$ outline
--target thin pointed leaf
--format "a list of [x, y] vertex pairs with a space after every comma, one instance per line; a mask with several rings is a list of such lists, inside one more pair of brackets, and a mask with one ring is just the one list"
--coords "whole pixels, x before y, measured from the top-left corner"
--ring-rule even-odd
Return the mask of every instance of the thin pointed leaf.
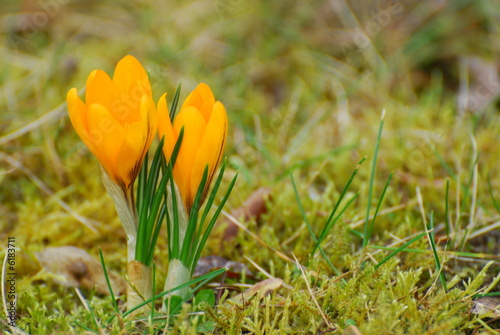
[[152, 213], [151, 211], [152, 199], [158, 191], [156, 185], [160, 173], [162, 152], [164, 140], [164, 137], [162, 137], [155, 153], [151, 166], [142, 198], [142, 202], [139, 213], [137, 232], [136, 255], [135, 254], [136, 259], [144, 263], [144, 261], [148, 253], [151, 230], [149, 222], [152, 217], [156, 218], [157, 212]]
[[[178, 223], [179, 221], [178, 202], [176, 189], [174, 181], [172, 177], [170, 184], [170, 191], [172, 204], [173, 218], [172, 216], [173, 223], [170, 219], [170, 217], [167, 212], [168, 235], [169, 245], [170, 250], [169, 255], [169, 260], [174, 259], [179, 259], [181, 252], [179, 242], [180, 244], [180, 235]], [[166, 166], [170, 175], [173, 176], [173, 168], [175, 164], [183, 139], [184, 133], [184, 125], [180, 131], [179, 135], [171, 155], [169, 158], [169, 162]]]
[[330, 230], [331, 230], [342, 215], [353, 202], [359, 196], [360, 192], [357, 192], [346, 204], [341, 210], [339, 214], [333, 219], [331, 221], [327, 221], [327, 224], [325, 225], [326, 231], [325, 229], [325, 234], [321, 239], [321, 241], [319, 237], [317, 243], [316, 243], [312, 253], [314, 254], [318, 246], [327, 235]]
[[189, 265], [189, 261], [190, 255], [189, 251], [192, 249], [192, 245], [197, 245], [197, 243], [194, 243], [192, 239], [195, 235], [197, 227], [198, 213], [199, 204], [208, 178], [208, 164], [204, 170], [203, 176], [197, 191], [191, 210], [188, 221], [188, 225], [184, 239], [182, 247], [181, 255], [180, 259], [184, 265]]
[[448, 291], [446, 281], [444, 275], [439, 258], [435, 242], [434, 229], [434, 216], [432, 211], [431, 213], [429, 225], [428, 239], [432, 249], [436, 267], [437, 271], [438, 271], [440, 280], [446, 292]]
[[146, 152], [142, 167], [138, 177], [138, 184], [136, 200], [136, 207], [137, 213], [139, 213], [142, 207], [142, 203], [144, 199], [144, 195], [146, 191], [146, 185], [148, 169], [148, 152]]
[[312, 253], [314, 254], [318, 246], [323, 240], [327, 235], [333, 225], [332, 223], [331, 223], [335, 214], [350, 186], [354, 178], [359, 170], [360, 166], [367, 158], [363, 158], [363, 159], [359, 161], [356, 167], [347, 183], [344, 188], [331, 213], [318, 237], [318, 241], [313, 249]]
[[[312, 237], [314, 242], [317, 244], [317, 239], [313, 231], [310, 223], [306, 215], [301, 201], [299, 196], [295, 181], [291, 172], [290, 174], [291, 180], [295, 195], [298, 206], [304, 221]], [[318, 246], [318, 250], [319, 248], [320, 252], [329, 265], [337, 276], [341, 276], [340, 272], [333, 264], [327, 256], [323, 249], [319, 244]], [[346, 282], [343, 278], [342, 281], [345, 285], [347, 283]]]
[[117, 314], [121, 314], [120, 313], [116, 299], [112, 288], [107, 270], [105, 263], [103, 254], [101, 248], [99, 248], [99, 254], [101, 263], [106, 281], [107, 286], [112, 300], [113, 306]]
[[146, 265], [151, 264], [154, 256], [154, 252], [158, 237], [161, 229], [162, 223], [165, 218], [166, 214], [166, 208], [165, 203], [163, 203], [160, 210], [160, 214], [159, 215], [153, 232], [151, 238], [150, 246], [146, 260]]
[[178, 104], [181, 88], [181, 85], [179, 82], [179, 84], [174, 95], [174, 96], [170, 110], [170, 120], [173, 122], [174, 119], [176, 114], [176, 111]]
[[145, 199], [146, 203], [146, 206], [150, 206], [153, 197], [153, 193], [157, 190], [156, 186], [159, 178], [161, 165], [161, 159], [164, 141], [164, 136], [163, 136], [158, 146], [153, 159], [150, 170], [147, 182], [147, 186], [148, 190], [153, 190], [148, 195], [150, 196]]
[[148, 263], [147, 259], [150, 253], [150, 249], [154, 249], [154, 245], [151, 245], [151, 240], [155, 225], [161, 225], [161, 222], [157, 222], [158, 213], [162, 204], [162, 200], [165, 194], [166, 189], [166, 185], [168, 181], [170, 176], [167, 174], [163, 175], [158, 189], [153, 198], [150, 210], [150, 214], [147, 221], [139, 224], [147, 227], [143, 230], [145, 233], [142, 240], [146, 240], [143, 244], [143, 248], [141, 251], [141, 255], [136, 257], [137, 260], [140, 261], [150, 267], [150, 263]]
[[182, 143], [184, 134], [184, 127], [183, 125], [180, 131], [176, 143], [174, 147], [170, 159], [169, 157], [169, 161], [172, 163], [172, 167], [175, 166], [176, 160]]
[[209, 235], [213, 228], [221, 212], [231, 193], [237, 179], [239, 173], [236, 173], [231, 182], [223, 198], [216, 211], [212, 217], [201, 239], [198, 244], [197, 249], [192, 260], [191, 259], [190, 268], [191, 272], [193, 272], [200, 257], [203, 249], [208, 239]]
[[376, 210], [371, 223], [368, 231], [368, 235], [366, 240], [369, 241], [371, 237], [374, 224], [381, 206], [383, 200], [389, 184], [392, 178], [393, 172], [391, 172], [385, 185], [376, 208]]
[[450, 237], [451, 231], [451, 225], [449, 215], [449, 186], [450, 182], [448, 177], [446, 183], [445, 205], [445, 230], [447, 237], [447, 245], [449, 244], [453, 245], [452, 238]]
[[225, 160], [222, 162], [220, 170], [209, 197], [206, 202], [204, 211], [201, 218], [197, 235], [196, 240], [199, 240], [199, 237], [203, 229], [206, 218], [212, 206], [219, 188], [222, 182], [224, 172], [226, 167], [227, 159], [223, 159]]
[[372, 162], [371, 172], [369, 184], [367, 204], [366, 214], [366, 218], [364, 226], [364, 230], [363, 247], [367, 245], [369, 240], [370, 218], [371, 203], [374, 186], [374, 182], [375, 178], [378, 154], [384, 122], [384, 114], [380, 121], [378, 134], [375, 146], [374, 154]]
[[420, 239], [428, 233], [426, 232], [424, 232], [413, 238], [409, 241], [404, 244], [400, 247], [384, 258], [376, 265], [375, 264], [375, 269], [379, 268], [379, 267], [385, 263], [401, 251], [407, 247]]

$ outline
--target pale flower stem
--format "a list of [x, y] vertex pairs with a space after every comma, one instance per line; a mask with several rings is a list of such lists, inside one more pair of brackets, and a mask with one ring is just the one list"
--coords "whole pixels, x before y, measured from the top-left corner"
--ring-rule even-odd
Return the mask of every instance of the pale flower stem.
[[[134, 237], [133, 240], [136, 241], [138, 221], [136, 213], [133, 195], [133, 188], [124, 189], [113, 181], [103, 169], [102, 176], [102, 181], [108, 193], [114, 202], [116, 210], [126, 234], [128, 238]], [[134, 246], [134, 250], [128, 253], [133, 259], [135, 255], [135, 244]]]
[[[191, 272], [180, 260], [176, 259], [172, 259], [169, 264], [167, 278], [165, 284], [164, 292], [175, 288], [190, 281], [191, 277]], [[165, 301], [171, 296], [178, 296], [182, 298], [182, 299], [186, 298], [189, 291], [189, 287], [184, 287], [184, 288], [174, 291], [165, 296]], [[162, 305], [162, 311], [165, 313], [167, 308], [165, 302]]]
[[[133, 193], [133, 187], [126, 189], [115, 183], [103, 169], [102, 174], [103, 183], [108, 193], [114, 202], [117, 213], [127, 236], [127, 254], [128, 266], [127, 273], [128, 277], [127, 296], [127, 308], [130, 309], [147, 299], [151, 298], [152, 294], [151, 283], [151, 268], [135, 260], [135, 255], [137, 239], [137, 232], [138, 220], [135, 208]], [[139, 313], [145, 309], [145, 307], [139, 309], [134, 313]]]
[[[127, 297], [127, 309], [129, 310], [146, 300], [152, 298], [152, 287], [151, 268], [140, 262], [135, 260], [133, 260], [128, 263], [127, 276], [128, 276]], [[137, 314], [147, 310], [148, 306], [149, 305], [145, 305], [134, 312], [133, 314]]]
[[[171, 194], [170, 187], [167, 188], [168, 192], [168, 198], [175, 196], [177, 200], [177, 205], [178, 219], [175, 223], [173, 216], [173, 206], [172, 201], [168, 201], [168, 214], [170, 217], [170, 223], [171, 223], [169, 240], [172, 246], [173, 245], [174, 233], [173, 235], [174, 230], [178, 230], [179, 242], [178, 240], [179, 252], [179, 256], [182, 249], [185, 235], [188, 223], [188, 217], [185, 209], [177, 186], [175, 186], [175, 195]], [[171, 259], [169, 263], [168, 271], [164, 289], [165, 292], [186, 283], [191, 280], [191, 271], [178, 259]], [[188, 287], [172, 292], [165, 297], [166, 300], [170, 296], [178, 296], [182, 298], [186, 297], [189, 291]], [[165, 302], [162, 305], [162, 311], [167, 312]]]

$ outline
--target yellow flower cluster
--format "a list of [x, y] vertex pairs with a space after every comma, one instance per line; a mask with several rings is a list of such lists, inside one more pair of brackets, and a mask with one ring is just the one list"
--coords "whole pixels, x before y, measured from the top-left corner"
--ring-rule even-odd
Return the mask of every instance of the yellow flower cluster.
[[164, 151], [165, 157], [169, 159], [182, 127], [184, 127], [184, 136], [174, 169], [174, 179], [188, 213], [192, 206], [205, 169], [208, 165], [208, 178], [204, 191], [205, 195], [219, 163], [224, 149], [227, 132], [227, 115], [223, 104], [215, 99], [210, 87], [203, 83], [190, 93], [184, 102], [175, 120], [170, 120], [165, 93], [161, 96], [156, 107], [153, 101], [151, 86], [146, 72], [137, 59], [129, 55], [118, 62], [112, 80], [104, 71], [98, 70], [92, 71], [87, 80], [85, 103], [79, 97], [76, 88], [72, 88], [67, 95], [68, 108], [71, 121], [78, 135], [96, 157], [109, 177], [124, 189], [131, 188], [139, 172], [146, 154], [157, 131], [161, 137], [165, 136]]

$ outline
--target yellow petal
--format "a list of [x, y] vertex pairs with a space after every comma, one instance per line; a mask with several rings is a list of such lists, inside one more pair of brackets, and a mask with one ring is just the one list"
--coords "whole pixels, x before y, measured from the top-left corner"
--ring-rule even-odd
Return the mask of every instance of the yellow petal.
[[200, 83], [188, 96], [183, 104], [181, 110], [187, 107], [191, 106], [196, 108], [202, 113], [204, 117], [206, 122], [208, 122], [210, 115], [212, 111], [215, 100], [214, 96], [209, 86], [204, 83]]
[[119, 98], [114, 103], [111, 111], [122, 124], [132, 124], [141, 120], [141, 113], [140, 108], [141, 100], [144, 95], [151, 97], [151, 86], [146, 72], [137, 59], [129, 55], [119, 61], [114, 72], [113, 81], [119, 93]]
[[190, 176], [194, 159], [200, 146], [201, 141], [206, 125], [205, 119], [204, 118], [200, 111], [193, 107], [187, 107], [180, 112], [174, 121], [174, 133], [177, 138], [182, 127], [184, 126], [184, 134], [181, 147], [174, 167], [174, 177], [184, 202], [186, 204], [186, 208], [190, 208], [192, 204], [187, 201], [191, 198], [189, 192], [190, 189], [189, 184]]
[[141, 108], [142, 120], [147, 121], [148, 135], [145, 151], [144, 154], [148, 151], [151, 144], [153, 140], [156, 135], [158, 124], [158, 115], [156, 107], [152, 98], [148, 95], [144, 95], [141, 104]]
[[137, 59], [129, 55], [121, 59], [116, 66], [113, 78], [113, 82], [118, 93], [118, 98], [114, 100], [110, 110], [116, 118], [122, 125], [135, 123], [140, 121], [140, 107], [142, 96], [145, 95], [151, 97], [151, 85], [147, 73]]
[[118, 122], [106, 108], [98, 104], [92, 104], [88, 110], [88, 131], [92, 142], [96, 150], [96, 157], [97, 157], [108, 174], [115, 182], [120, 183], [117, 174], [117, 157], [124, 140], [124, 130], [120, 123]]
[[98, 70], [93, 70], [89, 75], [87, 78], [86, 85], [86, 87], [90, 86], [90, 84], [93, 80]]
[[156, 110], [154, 103], [150, 97], [144, 95], [141, 102], [141, 110], [142, 120], [133, 124], [126, 124], [123, 143], [117, 157], [117, 170], [118, 179], [123, 181], [126, 188], [130, 187], [135, 180], [142, 166], [144, 157], [150, 146], [153, 139], [156, 134]]
[[189, 201], [193, 202], [204, 172], [205, 167], [208, 165], [208, 176], [203, 195], [205, 196], [210, 186], [211, 181], [220, 162], [224, 149], [227, 132], [227, 116], [226, 111], [222, 103], [216, 101], [210, 119], [206, 127], [202, 140], [193, 164], [190, 181], [190, 191], [189, 193], [191, 197]]
[[131, 125], [127, 125], [125, 132], [124, 140], [117, 157], [117, 161], [118, 163], [116, 168], [118, 179], [122, 181], [125, 187], [130, 187], [135, 180], [141, 168], [144, 156], [143, 154], [146, 144], [147, 134], [144, 132], [145, 126], [144, 122], [138, 122]]
[[117, 101], [118, 97], [118, 92], [110, 77], [104, 71], [98, 70], [94, 70], [89, 76], [86, 87], [86, 105], [90, 106], [93, 104], [98, 104], [110, 111], [113, 104]]
[[160, 98], [158, 102], [157, 112], [158, 118], [158, 133], [160, 138], [165, 137], [163, 150], [166, 158], [169, 159], [171, 155], [177, 139], [174, 135], [172, 125], [170, 119], [168, 107], [166, 101], [166, 97], [167, 93], [164, 93]]
[[93, 153], [95, 150], [91, 141], [88, 133], [87, 114], [87, 107], [83, 102], [78, 95], [76, 88], [72, 88], [67, 95], [67, 102], [70, 119], [75, 130], [84, 143], [85, 143]]
[[[121, 94], [133, 94], [139, 99], [145, 93], [151, 95], [151, 86], [146, 71], [137, 59], [131, 55], [127, 55], [118, 62], [114, 72], [113, 81]], [[139, 91], [135, 92], [136, 86], [140, 86]]]

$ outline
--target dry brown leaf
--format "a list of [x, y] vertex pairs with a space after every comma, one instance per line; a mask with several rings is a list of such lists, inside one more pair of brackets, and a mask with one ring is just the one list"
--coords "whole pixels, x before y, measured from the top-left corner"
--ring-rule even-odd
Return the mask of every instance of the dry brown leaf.
[[492, 312], [493, 317], [500, 317], [500, 297], [490, 297], [481, 297], [474, 300], [471, 310], [471, 314], [478, 314], [483, 315]]
[[283, 283], [283, 280], [278, 278], [271, 278], [260, 282], [254, 285], [248, 289], [232, 298], [229, 301], [240, 304], [247, 302], [253, 297], [256, 296], [261, 299], [272, 292], [280, 288]]
[[[76, 247], [70, 246], [63, 246], [61, 247], [51, 247], [43, 250], [36, 254], [37, 259], [45, 271], [53, 276], [53, 280], [58, 284], [69, 287], [80, 287], [93, 290], [94, 286], [99, 294], [109, 294], [103, 270], [100, 262], [95, 259], [85, 251]], [[108, 274], [113, 291], [115, 295], [119, 295], [125, 292], [126, 288], [126, 281], [115, 273], [108, 270]]]
[[[266, 213], [267, 210], [266, 205], [266, 201], [270, 195], [271, 191], [270, 188], [265, 187], [261, 187], [252, 193], [247, 199], [242, 206], [236, 209], [231, 212], [231, 216], [232, 216], [243, 221], [248, 221], [254, 217], [257, 221], [262, 214]], [[238, 233], [239, 227], [229, 220], [227, 219], [223, 221], [228, 223], [224, 233], [223, 240], [225, 241], [233, 239]]]
[[230, 277], [239, 276], [244, 270], [246, 275], [250, 275], [252, 274], [246, 265], [242, 263], [231, 261], [219, 256], [207, 256], [199, 259], [193, 275], [195, 277], [205, 274], [214, 269], [221, 268], [228, 268], [228, 276]]
[[500, 97], [500, 78], [498, 74], [499, 66], [495, 60], [490, 60], [477, 57], [466, 57], [464, 60], [469, 68], [468, 89], [459, 91], [459, 102], [465, 103], [465, 106], [461, 106], [472, 112], [481, 112], [489, 105]]

